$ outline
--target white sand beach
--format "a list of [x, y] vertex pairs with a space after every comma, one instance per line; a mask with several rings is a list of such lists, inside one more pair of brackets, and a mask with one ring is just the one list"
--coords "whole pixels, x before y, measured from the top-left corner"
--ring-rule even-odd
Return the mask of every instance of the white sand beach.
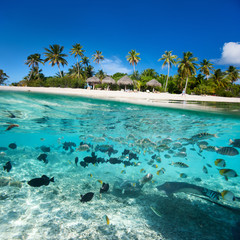
[[[86, 97], [100, 99], [138, 104], [144, 105], [155, 106], [168, 107], [195, 110], [214, 110], [213, 108], [205, 105], [194, 104], [194, 102], [205, 102], [240, 103], [240, 98], [234, 98], [214, 96], [186, 95], [179, 94], [159, 93], [146, 92], [118, 91], [92, 90], [82, 89], [60, 88], [29, 87], [0, 86], [0, 91], [14, 91], [27, 92], [44, 93], [53, 94], [68, 95]], [[184, 104], [190, 100], [191, 104]]]

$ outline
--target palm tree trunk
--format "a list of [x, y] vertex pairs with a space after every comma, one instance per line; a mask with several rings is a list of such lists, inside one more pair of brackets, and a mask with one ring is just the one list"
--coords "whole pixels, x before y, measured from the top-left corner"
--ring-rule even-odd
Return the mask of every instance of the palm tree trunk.
[[133, 64], [134, 72], [135, 74], [135, 64]]
[[169, 62], [168, 64], [168, 73], [166, 82], [164, 91], [166, 92], [168, 82], [169, 74]]
[[184, 90], [186, 94], [186, 92], [188, 81], [188, 75], [187, 75], [185, 87]]
[[33, 67], [30, 74], [30, 75], [28, 79], [29, 82], [32, 75], [33, 71]]
[[78, 73], [78, 80], [79, 78], [79, 69], [78, 56], [77, 57], [77, 61]]
[[57, 64], [59, 71], [61, 79], [62, 77], [62, 76], [59, 64]]

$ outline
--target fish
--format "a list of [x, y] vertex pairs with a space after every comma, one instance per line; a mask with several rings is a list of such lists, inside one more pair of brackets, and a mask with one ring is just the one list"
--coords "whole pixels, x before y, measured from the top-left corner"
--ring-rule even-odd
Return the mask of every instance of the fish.
[[229, 141], [229, 145], [232, 145], [234, 147], [240, 148], [240, 139], [236, 139], [232, 140], [230, 139]]
[[140, 171], [140, 173], [146, 173], [146, 170], [142, 168]]
[[19, 127], [19, 125], [17, 124], [13, 124], [9, 125], [5, 131], [8, 131], [15, 127]]
[[154, 162], [154, 160], [152, 159], [147, 162], [148, 165], [152, 165]]
[[206, 188], [204, 188], [203, 191], [204, 196], [206, 196], [213, 200], [219, 200], [219, 198], [221, 194], [218, 192], [216, 192]]
[[161, 169], [157, 171], [157, 175], [163, 175], [165, 172], [166, 171], [165, 168], [161, 168]]
[[192, 140], [196, 140], [196, 141], [204, 139], [208, 139], [213, 137], [217, 137], [217, 135], [216, 134], [212, 134], [204, 132], [202, 133], [200, 133], [195, 135], [191, 137]]
[[44, 154], [40, 154], [37, 159], [40, 161], [42, 161], [47, 164], [48, 162], [49, 161], [45, 158], [47, 158], [47, 154], [43, 153]]
[[10, 172], [10, 171], [12, 168], [11, 162], [9, 161], [4, 165], [6, 166], [3, 166], [3, 169], [8, 171], [6, 172]]
[[230, 191], [226, 190], [223, 190], [221, 193], [221, 195], [224, 200], [231, 201], [235, 201], [236, 199], [235, 195]]
[[40, 138], [41, 142], [42, 141], [46, 140], [44, 138]]
[[183, 158], [187, 157], [187, 153], [185, 152], [177, 152], [179, 153], [175, 153], [174, 156], [175, 157], [179, 157]]
[[81, 202], [86, 202], [91, 201], [94, 196], [94, 193], [93, 192], [89, 192], [84, 195], [81, 195], [80, 203]]
[[183, 168], [187, 168], [190, 167], [186, 164], [182, 162], [174, 162], [176, 163], [172, 162], [172, 163], [168, 165], [173, 165], [175, 167]]
[[164, 157], [168, 159], [172, 157], [168, 154], [165, 154]]
[[6, 147], [0, 147], [0, 151], [5, 151], [9, 149]]
[[203, 165], [203, 169], [202, 169], [205, 174], [208, 174], [208, 169], [204, 166]]
[[88, 174], [88, 176], [93, 177], [93, 175], [92, 174]]
[[181, 146], [183, 145], [179, 142], [176, 142], [172, 144], [172, 145], [174, 149], [179, 148], [183, 147]]
[[123, 162], [117, 158], [111, 158], [107, 161], [111, 164], [120, 164]]
[[123, 156], [125, 156], [130, 153], [130, 150], [124, 149], [124, 151], [122, 153]]
[[147, 173], [149, 174], [146, 174], [143, 178], [139, 180], [140, 184], [142, 184], [142, 185], [152, 180], [153, 176], [151, 173]]
[[8, 147], [11, 149], [16, 149], [17, 147], [18, 146], [14, 143], [10, 143]]
[[231, 177], [237, 177], [238, 175], [234, 170], [230, 169], [220, 169], [219, 172], [222, 176], [224, 176], [226, 181], [228, 181], [228, 178]]
[[107, 215], [105, 215], [106, 221], [108, 226], [110, 223], [110, 221]]
[[40, 178], [35, 178], [27, 182], [30, 186], [35, 187], [39, 187], [45, 185], [45, 186], [49, 185], [50, 182], [54, 182], [54, 177], [51, 178], [51, 179], [45, 175], [44, 175]]
[[75, 157], [75, 163], [77, 167], [78, 159], [79, 161], [78, 157]]
[[207, 163], [206, 165], [210, 168], [212, 168], [212, 166], [211, 165]]
[[109, 184], [108, 183], [104, 183], [103, 181], [102, 187], [100, 189], [100, 193], [107, 192], [109, 189]]
[[161, 159], [158, 155], [155, 160], [159, 163], [161, 163]]
[[173, 140], [170, 138], [166, 138], [162, 140], [162, 144], [168, 144], [172, 142]]
[[138, 159], [137, 154], [130, 152], [129, 155], [129, 161], [132, 159], [138, 160], [139, 158]]
[[121, 173], [122, 174], [126, 174], [126, 170], [122, 170]]
[[150, 208], [157, 216], [161, 217], [161, 215], [160, 211], [158, 211], [155, 207], [154, 209], [151, 205]]
[[226, 161], [223, 159], [216, 159], [214, 162], [215, 165], [219, 167], [226, 167]]
[[158, 165], [157, 164], [153, 164], [152, 167], [157, 168], [158, 168]]
[[183, 173], [180, 173], [180, 177], [183, 178], [187, 178], [187, 174]]
[[220, 148], [216, 148], [216, 152], [223, 155], [234, 156], [239, 154], [238, 150], [232, 147], [222, 147]]
[[101, 180], [96, 180], [100, 183], [103, 184], [103, 181]]
[[76, 147], [76, 151], [80, 151], [80, 152], [84, 151], [88, 151], [90, 148], [88, 144], [81, 144], [83, 145], [79, 144], [81, 145], [77, 148]]
[[44, 152], [50, 152], [50, 147], [45, 146], [41, 146], [40, 149]]

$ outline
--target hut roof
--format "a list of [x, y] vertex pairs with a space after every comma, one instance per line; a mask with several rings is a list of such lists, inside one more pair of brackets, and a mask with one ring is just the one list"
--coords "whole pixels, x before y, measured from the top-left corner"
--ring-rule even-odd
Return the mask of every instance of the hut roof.
[[158, 80], [153, 79], [145, 84], [148, 86], [154, 87], [158, 86], [160, 87], [163, 85], [157, 81]]
[[116, 84], [116, 82], [113, 78], [109, 77], [107, 77], [103, 79], [102, 82], [103, 83], [112, 84]]
[[88, 83], [101, 83], [100, 79], [94, 76], [89, 78], [85, 81]]
[[126, 75], [124, 76], [120, 79], [118, 80], [117, 84], [120, 85], [133, 85], [133, 81], [127, 76]]

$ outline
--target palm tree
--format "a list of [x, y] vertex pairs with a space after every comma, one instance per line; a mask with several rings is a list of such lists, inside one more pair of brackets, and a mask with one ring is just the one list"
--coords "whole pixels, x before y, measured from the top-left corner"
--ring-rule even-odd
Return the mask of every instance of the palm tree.
[[177, 62], [179, 63], [178, 70], [179, 74], [181, 74], [185, 79], [186, 77], [186, 83], [183, 91], [184, 91], [185, 94], [186, 92], [188, 82], [188, 78], [196, 74], [196, 68], [198, 64], [194, 62], [197, 61], [198, 61], [198, 59], [197, 57], [193, 57], [193, 54], [190, 52], [184, 52], [183, 55], [183, 59], [181, 59]]
[[171, 64], [176, 65], [176, 60], [174, 60], [178, 58], [177, 57], [176, 55], [172, 55], [172, 51], [165, 51], [165, 54], [162, 55], [162, 58], [158, 59], [158, 61], [164, 61], [162, 67], [163, 68], [167, 63], [168, 69], [168, 73], [166, 82], [164, 91], [166, 92], [167, 86], [168, 85], [169, 71], [172, 66], [173, 65]]
[[97, 63], [98, 65], [100, 63], [102, 69], [103, 69], [101, 63], [102, 60], [104, 60], [104, 56], [103, 56], [101, 51], [96, 50], [95, 54], [92, 55], [92, 57], [93, 61]]
[[0, 69], [0, 85], [4, 83], [4, 81], [6, 81], [8, 77], [9, 79], [9, 76], [5, 73], [4, 73], [2, 69]]
[[210, 75], [210, 71], [213, 71], [214, 70], [212, 62], [211, 64], [210, 61], [206, 59], [204, 59], [201, 63], [200, 61], [200, 66], [198, 70], [205, 75], [206, 75], [207, 81], [209, 76]]
[[240, 77], [240, 73], [239, 73], [240, 71], [233, 66], [229, 66], [228, 70], [226, 70], [227, 76], [227, 77], [231, 82], [232, 83], [236, 82]]
[[216, 70], [215, 70], [213, 74], [210, 76], [210, 80], [212, 80], [214, 82], [218, 89], [221, 88], [226, 89], [228, 86], [230, 82], [230, 80], [224, 76], [226, 76], [226, 73], [221, 70], [222, 69], [218, 69]]
[[157, 72], [153, 69], [147, 68], [149, 69], [145, 69], [141, 74], [141, 75], [146, 77], [157, 78], [158, 76]]
[[67, 55], [62, 53], [64, 47], [56, 44], [54, 45], [50, 45], [49, 47], [50, 49], [45, 48], [45, 50], [48, 52], [44, 53], [46, 57], [47, 58], [43, 61], [45, 62], [49, 61], [49, 64], [52, 64], [52, 67], [56, 65], [54, 64], [57, 64], [61, 78], [62, 76], [62, 74], [60, 68], [60, 63], [63, 66], [68, 64], [66, 60], [66, 59], [63, 58], [68, 56]]
[[78, 43], [74, 45], [73, 46], [73, 47], [70, 52], [72, 56], [74, 54], [77, 59], [78, 73], [78, 77], [79, 79], [79, 74], [80, 70], [79, 67], [78, 56], [83, 57], [84, 55], [82, 54], [86, 51], [82, 49], [83, 47]]
[[35, 54], [30, 55], [27, 57], [27, 61], [24, 63], [30, 67], [32, 67], [31, 72], [29, 76], [28, 81], [30, 81], [32, 74], [34, 69], [37, 70], [37, 76], [39, 73], [39, 63], [44, 64], [43, 59], [41, 59], [41, 55], [37, 53]]
[[81, 61], [80, 62], [87, 67], [88, 67], [88, 66], [90, 62], [89, 58], [85, 56], [83, 56]]
[[135, 65], [137, 65], [137, 64], [141, 59], [141, 58], [137, 56], [141, 54], [139, 52], [138, 54], [135, 50], [131, 50], [131, 51], [127, 53], [130, 54], [126, 56], [128, 62], [132, 65], [133, 65], [134, 71], [135, 73]]
[[101, 82], [102, 82], [102, 81], [106, 76], [106, 74], [102, 71], [104, 70], [100, 70], [94, 75], [99, 78]]

